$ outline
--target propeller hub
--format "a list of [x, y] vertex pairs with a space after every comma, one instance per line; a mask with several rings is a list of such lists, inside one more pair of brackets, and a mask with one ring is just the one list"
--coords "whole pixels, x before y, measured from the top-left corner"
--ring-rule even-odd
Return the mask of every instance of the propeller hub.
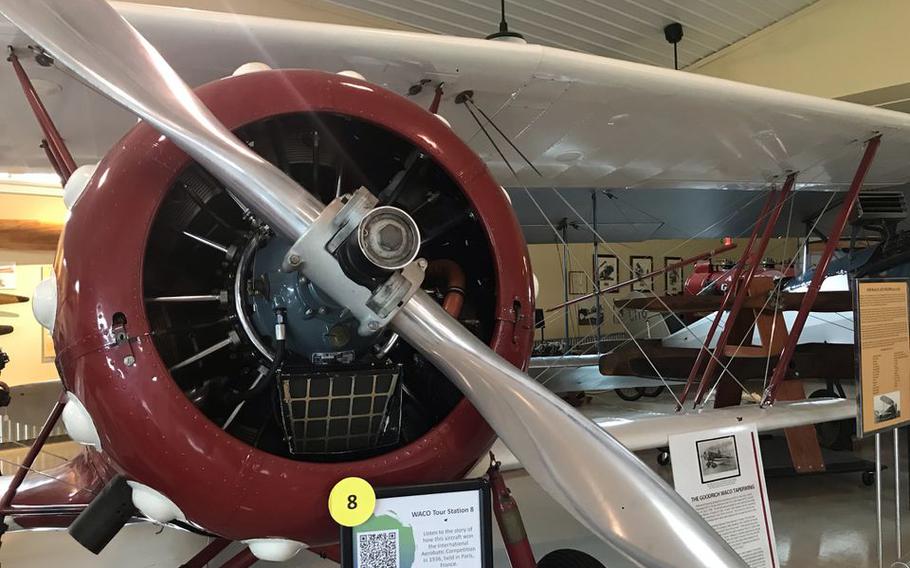
[[359, 249], [370, 263], [383, 270], [397, 270], [405, 267], [416, 258], [420, 245], [420, 232], [414, 219], [404, 211], [395, 207], [383, 206], [371, 210], [361, 221], [359, 226], [358, 241]]

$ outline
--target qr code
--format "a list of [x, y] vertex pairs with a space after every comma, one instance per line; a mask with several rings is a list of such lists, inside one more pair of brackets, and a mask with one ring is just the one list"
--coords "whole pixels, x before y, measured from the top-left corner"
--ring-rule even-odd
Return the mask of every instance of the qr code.
[[389, 530], [358, 533], [357, 538], [357, 568], [399, 568], [399, 537], [398, 530]]

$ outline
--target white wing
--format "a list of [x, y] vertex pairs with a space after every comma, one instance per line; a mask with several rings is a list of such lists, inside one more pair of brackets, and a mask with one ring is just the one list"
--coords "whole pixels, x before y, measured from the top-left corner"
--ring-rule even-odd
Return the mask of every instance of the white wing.
[[[880, 131], [884, 142], [867, 181], [869, 185], [892, 185], [910, 180], [910, 115], [730, 82], [718, 79], [539, 46], [136, 5], [118, 3], [117, 8], [148, 38], [192, 85], [225, 76], [242, 63], [261, 60], [275, 67], [306, 67], [334, 71], [354, 69], [376, 83], [402, 94], [422, 80], [444, 81], [446, 94], [440, 111], [487, 162], [502, 184], [550, 187], [749, 188], [761, 186], [789, 170], [799, 170], [801, 183], [836, 189], [849, 182], [860, 155], [860, 142]], [[56, 69], [42, 69], [33, 64], [29, 68], [79, 163], [97, 160], [135, 120]], [[8, 66], [0, 67], [0, 94], [7, 103], [0, 112], [0, 166], [4, 168], [47, 168], [43, 152], [36, 146], [40, 136]], [[522, 177], [517, 182], [463, 107], [454, 103], [456, 93], [473, 89], [476, 101], [544, 173], [539, 177], [508, 148], [503, 151]], [[6, 22], [0, 24], [0, 40], [21, 48], [29, 41]], [[427, 88], [413, 100], [427, 107], [433, 94]]]

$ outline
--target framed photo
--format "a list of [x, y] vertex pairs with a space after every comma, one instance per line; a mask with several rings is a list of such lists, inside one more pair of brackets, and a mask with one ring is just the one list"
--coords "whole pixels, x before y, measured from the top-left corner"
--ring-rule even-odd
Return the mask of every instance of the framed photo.
[[586, 273], [582, 271], [569, 271], [569, 294], [574, 295], [580, 295], [588, 293], [587, 279], [588, 280]]
[[[684, 282], [682, 266], [675, 269], [666, 271], [664, 274], [665, 284], [665, 293], [668, 295], [675, 295], [682, 294]], [[665, 268], [676, 263], [681, 262], [682, 258], [678, 257], [664, 257], [664, 266]]]
[[604, 322], [604, 315], [603, 306], [601, 306], [594, 304], [588, 306], [582, 307], [577, 311], [578, 325], [581, 327], [596, 327], [602, 325]]
[[[618, 260], [616, 256], [607, 254], [597, 254], [597, 275], [598, 289], [603, 290], [619, 283], [619, 273]], [[619, 293], [619, 289], [615, 289], [608, 293]]]
[[[631, 278], [639, 278], [644, 275], [653, 271], [653, 259], [649, 256], [630, 256]], [[650, 277], [632, 284], [632, 291], [647, 292], [654, 290], [654, 278]]]
[[[42, 350], [42, 362], [53, 362], [56, 356], [55, 349], [51, 332], [47, 329], [41, 326]], [[50, 277], [53, 272], [53, 267], [50, 265], [42, 265], [41, 270], [41, 279], [43, 280]]]
[[740, 476], [740, 468], [736, 440], [734, 435], [697, 441], [696, 446], [702, 484]]

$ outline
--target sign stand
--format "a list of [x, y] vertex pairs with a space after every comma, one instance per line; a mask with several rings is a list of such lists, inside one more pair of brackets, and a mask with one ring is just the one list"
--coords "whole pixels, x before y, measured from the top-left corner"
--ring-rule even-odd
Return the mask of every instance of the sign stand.
[[893, 431], [894, 459], [894, 488], [895, 494], [894, 498], [895, 504], [895, 519], [896, 541], [896, 551], [898, 560], [902, 557], [901, 509], [900, 488], [900, 458], [899, 435], [900, 429], [896, 427]]
[[874, 434], [875, 450], [876, 523], [878, 538], [878, 567], [883, 568], [884, 559], [881, 473], [882, 469], [881, 434], [891, 430], [893, 435], [895, 507], [895, 536], [897, 560], [892, 566], [908, 566], [900, 560], [902, 553], [900, 490], [900, 462], [899, 429], [910, 422], [910, 278], [864, 278], [854, 280], [854, 325], [857, 372], [857, 431], [860, 438]]

